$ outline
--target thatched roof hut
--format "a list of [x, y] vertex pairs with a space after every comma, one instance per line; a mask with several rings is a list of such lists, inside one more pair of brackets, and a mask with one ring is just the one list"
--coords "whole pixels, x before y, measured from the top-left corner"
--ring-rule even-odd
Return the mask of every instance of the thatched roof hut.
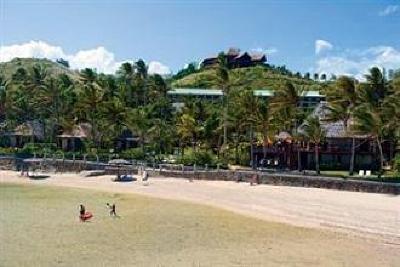
[[[312, 117], [318, 117], [320, 121], [321, 126], [322, 126], [326, 133], [326, 138], [349, 138], [353, 136], [352, 133], [348, 132], [343, 122], [344, 121], [339, 121], [333, 122], [328, 120], [330, 111], [328, 107], [328, 102], [323, 101], [318, 104], [314, 110], [310, 115]], [[304, 127], [304, 123], [298, 127], [298, 131], [300, 134], [304, 132], [303, 127]], [[366, 138], [369, 136], [363, 135], [355, 135], [356, 138]], [[351, 120], [349, 123], [352, 124]]]
[[44, 138], [44, 133], [43, 124], [38, 121], [34, 120], [32, 121], [28, 121], [15, 127], [14, 130], [5, 133], [6, 136], [13, 136], [30, 137], [34, 137], [38, 139], [43, 140]]

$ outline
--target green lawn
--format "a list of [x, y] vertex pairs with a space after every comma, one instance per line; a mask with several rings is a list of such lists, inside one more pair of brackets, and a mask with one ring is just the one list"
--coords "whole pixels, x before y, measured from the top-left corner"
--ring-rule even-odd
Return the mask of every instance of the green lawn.
[[[0, 266], [384, 266], [394, 262], [396, 258], [360, 241], [337, 234], [267, 222], [245, 217], [229, 212], [205, 206], [190, 204], [184, 202], [155, 199], [134, 195], [116, 194], [82, 190], [40, 186], [25, 186], [0, 183]], [[89, 211], [94, 213], [93, 221], [81, 224], [78, 219], [78, 203], [84, 203]], [[115, 202], [121, 218], [113, 219], [108, 216], [105, 202]]]

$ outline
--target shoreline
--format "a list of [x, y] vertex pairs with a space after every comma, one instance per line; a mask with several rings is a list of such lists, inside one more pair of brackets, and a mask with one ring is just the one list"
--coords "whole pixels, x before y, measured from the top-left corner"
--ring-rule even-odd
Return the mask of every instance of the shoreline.
[[242, 215], [268, 221], [287, 224], [300, 227], [324, 229], [382, 242], [385, 245], [400, 246], [400, 197], [379, 194], [339, 191], [323, 189], [290, 187], [263, 185], [251, 186], [247, 183], [239, 183], [224, 181], [196, 181], [190, 182], [186, 179], [178, 178], [150, 177], [149, 186], [144, 186], [138, 182], [130, 182], [120, 183], [111, 181], [112, 176], [84, 177], [72, 173], [50, 174], [49, 178], [37, 180], [19, 176], [19, 172], [7, 171], [0, 171], [0, 183], [10, 183], [34, 185], [44, 185], [97, 190], [116, 193], [138, 194], [155, 198], [176, 200], [211, 206], [234, 212]]

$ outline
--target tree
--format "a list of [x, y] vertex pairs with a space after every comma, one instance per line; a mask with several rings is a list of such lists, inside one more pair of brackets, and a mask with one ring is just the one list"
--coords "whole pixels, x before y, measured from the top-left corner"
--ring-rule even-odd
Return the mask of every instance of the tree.
[[[126, 114], [127, 116], [126, 108], [122, 101], [118, 98], [114, 97], [102, 103], [100, 107], [101, 114], [100, 114], [103, 119], [105, 123], [105, 126], [114, 131], [110, 132], [116, 135], [115, 137], [119, 136], [121, 134], [123, 125], [126, 120]], [[110, 133], [108, 134], [111, 135]]]
[[[134, 105], [134, 87], [133, 83], [135, 71], [135, 65], [132, 64], [128, 62], [126, 62], [121, 65], [119, 70], [117, 72], [117, 78], [119, 82], [120, 86], [120, 97], [124, 100], [127, 107], [133, 107]], [[137, 97], [136, 100], [136, 105], [137, 103]]]
[[147, 104], [147, 90], [148, 72], [148, 68], [144, 61], [140, 58], [135, 64], [136, 72], [134, 81], [137, 88], [138, 93], [137, 94], [137, 100], [139, 105], [143, 105]]
[[356, 118], [356, 122], [355, 129], [356, 130], [361, 133], [366, 134], [372, 137], [376, 142], [378, 148], [379, 154], [379, 169], [383, 171], [384, 162], [384, 158], [382, 146], [383, 138], [387, 131], [389, 127], [388, 123], [385, 119], [384, 115], [381, 109], [375, 108], [366, 102], [358, 107], [355, 114]]
[[60, 58], [56, 60], [56, 62], [62, 65], [67, 68], [71, 67], [69, 66], [69, 62], [68, 61], [63, 59], [64, 58]]
[[272, 120], [274, 120], [276, 125], [280, 125], [279, 130], [284, 130], [293, 133], [293, 129], [296, 129], [299, 124], [301, 119], [303, 116], [301, 108], [300, 109], [301, 96], [303, 93], [303, 87], [295, 87], [291, 82], [287, 82], [277, 90], [271, 100], [270, 104]]
[[151, 76], [150, 77], [148, 82], [149, 92], [149, 99], [153, 101], [149, 101], [152, 102], [156, 101], [156, 99], [161, 97], [165, 98], [167, 95], [167, 90], [168, 88], [166, 83], [162, 76], [158, 74], [156, 74]]
[[319, 80], [319, 74], [318, 73], [314, 73], [314, 80]]
[[187, 113], [183, 113], [178, 119], [176, 126], [177, 128], [177, 134], [178, 134], [180, 138], [180, 142], [182, 151], [182, 156], [184, 152], [184, 147], [185, 147], [187, 143], [192, 142], [193, 146], [193, 150], [194, 149], [196, 141], [196, 136], [198, 132], [198, 127], [197, 127], [195, 119], [191, 115]]
[[326, 133], [324, 129], [323, 129], [321, 125], [318, 117], [312, 116], [314, 117], [309, 117], [303, 125], [302, 128], [302, 133], [305, 137], [308, 140], [313, 143], [314, 143], [315, 149], [314, 147], [315, 157], [315, 166], [316, 172], [319, 176], [320, 172], [319, 159], [319, 147], [320, 145], [323, 141], [326, 135]]
[[137, 108], [128, 110], [126, 118], [124, 123], [127, 127], [133, 134], [137, 134], [139, 138], [139, 145], [140, 145], [144, 154], [145, 150], [145, 141], [148, 131], [150, 127], [149, 122], [147, 115], [147, 113], [144, 107], [141, 107]]
[[338, 121], [342, 121], [347, 135], [350, 135], [352, 138], [351, 155], [350, 160], [349, 175], [353, 175], [355, 158], [355, 136], [352, 130], [351, 126], [349, 122], [353, 119], [355, 109], [358, 103], [358, 96], [355, 84], [355, 80], [346, 76], [341, 76], [336, 80], [335, 85], [332, 89], [327, 92], [327, 99], [329, 104], [328, 108], [327, 121], [335, 122]]
[[6, 118], [6, 109], [7, 91], [8, 84], [4, 77], [0, 76], [0, 122], [4, 121]]
[[379, 68], [375, 67], [374, 67], [370, 69], [369, 74], [366, 74], [365, 77], [369, 86], [373, 91], [374, 95], [374, 97], [377, 102], [384, 98], [387, 93], [387, 88], [385, 78], [383, 74]]
[[395, 134], [398, 124], [395, 119], [398, 114], [398, 108], [399, 103], [396, 94], [391, 94], [383, 75], [381, 71], [377, 68], [371, 68], [369, 74], [365, 75], [367, 82], [362, 85], [360, 89], [360, 98], [361, 100], [355, 111], [356, 123], [354, 129], [360, 133], [368, 135], [376, 141], [379, 153], [379, 168], [382, 172], [385, 161], [383, 151], [382, 144], [385, 140], [385, 137], [390, 138], [390, 134]]
[[86, 68], [80, 72], [79, 81], [79, 87], [77, 108], [76, 112], [80, 115], [80, 117], [89, 121], [91, 125], [92, 130], [91, 135], [93, 140], [96, 146], [98, 143], [98, 136], [97, 121], [103, 119], [99, 116], [99, 107], [103, 100], [103, 96], [104, 92], [97, 82], [97, 75], [92, 69]]
[[228, 143], [228, 107], [229, 85], [229, 71], [227, 59], [224, 53], [222, 51], [218, 56], [218, 62], [216, 74], [217, 74], [218, 84], [221, 89], [223, 93], [223, 143], [222, 147], [226, 147]]
[[322, 75], [321, 73], [321, 80], [326, 81], [327, 80], [327, 76], [324, 72]]

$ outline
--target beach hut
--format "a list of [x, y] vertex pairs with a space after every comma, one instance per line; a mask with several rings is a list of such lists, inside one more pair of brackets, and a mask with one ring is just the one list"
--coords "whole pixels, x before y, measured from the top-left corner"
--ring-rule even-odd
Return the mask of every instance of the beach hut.
[[38, 121], [34, 120], [32, 121], [28, 121], [24, 123], [17, 126], [13, 131], [5, 132], [4, 135], [8, 141], [9, 147], [21, 148], [27, 143], [39, 142], [44, 140], [44, 129], [43, 124]]
[[57, 145], [65, 151], [78, 151], [82, 149], [83, 149], [84, 144], [83, 143], [86, 139], [90, 137], [91, 135], [92, 128], [90, 124], [86, 123], [80, 123], [82, 124], [75, 125], [70, 129], [65, 129], [62, 134], [57, 136]]

